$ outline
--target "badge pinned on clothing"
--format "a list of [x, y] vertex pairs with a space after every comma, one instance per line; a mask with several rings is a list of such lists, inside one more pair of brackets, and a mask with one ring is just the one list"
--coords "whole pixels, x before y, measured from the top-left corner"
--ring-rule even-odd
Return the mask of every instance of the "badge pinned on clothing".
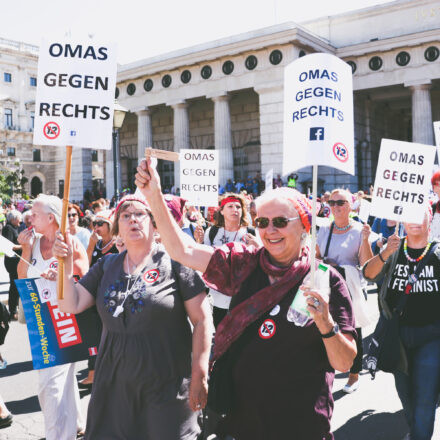
[[272, 310], [271, 309], [270, 316], [276, 316], [280, 311], [280, 307], [277, 303], [277, 306], [276, 304]]
[[269, 339], [273, 337], [276, 332], [276, 326], [275, 322], [271, 319], [266, 319], [262, 324], [259, 329], [259, 334], [260, 338], [265, 339]]
[[160, 273], [159, 269], [152, 269], [148, 271], [143, 275], [144, 282], [151, 284], [158, 280]]

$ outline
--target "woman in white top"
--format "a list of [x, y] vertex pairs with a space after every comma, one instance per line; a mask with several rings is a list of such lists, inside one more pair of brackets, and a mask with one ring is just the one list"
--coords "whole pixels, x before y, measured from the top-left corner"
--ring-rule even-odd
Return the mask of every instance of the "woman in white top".
[[69, 202], [68, 211], [68, 216], [69, 230], [70, 234], [76, 236], [79, 240], [85, 249], [87, 250], [91, 234], [91, 233], [87, 228], [79, 227], [79, 219], [82, 213], [78, 205]]
[[[81, 414], [79, 393], [75, 375], [74, 364], [65, 364], [38, 370], [38, 397], [45, 421], [46, 440], [73, 440], [84, 427], [84, 421]], [[22, 258], [31, 263], [33, 267], [28, 266], [21, 259], [18, 265], [18, 278], [44, 277], [56, 281], [57, 260], [53, 255], [52, 249], [60, 223], [62, 206], [61, 200], [57, 197], [40, 194], [33, 204], [32, 211], [32, 228], [22, 231], [17, 239], [23, 248]], [[74, 262], [73, 269], [75, 274], [81, 277], [88, 271], [88, 260], [85, 250], [78, 240], [74, 238]]]
[[[243, 242], [250, 245], [258, 245], [255, 239], [255, 230], [248, 227], [248, 217], [245, 196], [232, 193], [227, 193], [221, 197], [219, 202], [220, 208], [217, 214], [217, 219], [214, 226], [207, 229], [204, 236], [204, 244], [217, 247], [232, 242]], [[215, 328], [226, 315], [232, 297], [224, 295], [220, 292], [210, 289], [210, 293], [213, 299], [214, 306], [213, 309], [213, 317]]]

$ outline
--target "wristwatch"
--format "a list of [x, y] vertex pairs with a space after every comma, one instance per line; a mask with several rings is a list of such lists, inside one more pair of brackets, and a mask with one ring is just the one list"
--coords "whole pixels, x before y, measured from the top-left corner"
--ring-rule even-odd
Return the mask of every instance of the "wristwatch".
[[331, 331], [325, 334], [321, 334], [321, 337], [325, 339], [330, 338], [334, 336], [339, 333], [339, 325], [336, 323], [335, 323]]

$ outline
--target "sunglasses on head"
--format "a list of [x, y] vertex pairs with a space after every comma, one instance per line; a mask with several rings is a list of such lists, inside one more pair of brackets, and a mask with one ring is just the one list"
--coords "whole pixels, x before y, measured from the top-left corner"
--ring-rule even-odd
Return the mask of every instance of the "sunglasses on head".
[[345, 200], [329, 200], [328, 203], [330, 207], [332, 207], [336, 205], [341, 207], [342, 206], [346, 203], [348, 202]]
[[98, 221], [93, 221], [93, 226], [97, 226], [101, 227], [102, 226], [106, 223], [107, 223], [107, 222], [100, 220]]
[[77, 213], [69, 213], [68, 215], [69, 219], [71, 217], [76, 217], [77, 215]]
[[266, 217], [259, 217], [255, 219], [255, 223], [257, 228], [262, 229], [264, 229], [268, 227], [271, 221], [272, 221], [273, 226], [276, 228], [285, 228], [288, 224], [290, 222], [299, 218], [298, 216], [296, 217], [289, 218], [279, 216], [281, 217], [277, 217], [270, 219]]

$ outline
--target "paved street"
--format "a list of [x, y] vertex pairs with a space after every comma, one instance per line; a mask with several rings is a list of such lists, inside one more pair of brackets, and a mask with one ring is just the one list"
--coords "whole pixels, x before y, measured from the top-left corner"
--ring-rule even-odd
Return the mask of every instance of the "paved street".
[[[345, 395], [341, 390], [346, 381], [346, 375], [342, 374], [337, 375], [334, 388], [335, 408], [332, 425], [336, 440], [401, 440], [407, 430], [391, 374], [378, 373], [375, 381], [371, 381], [369, 374], [364, 373], [361, 378], [361, 385], [358, 391], [350, 395]], [[0, 440], [21, 440], [40, 439], [44, 438], [44, 425], [36, 394], [37, 390], [37, 374], [32, 369], [29, 343], [25, 326], [13, 321], [5, 344], [1, 349], [2, 354], [8, 361], [8, 367], [4, 370], [0, 370], [0, 392], [10, 410], [15, 414], [14, 421], [11, 427], [0, 430]], [[376, 313], [377, 294], [369, 294], [369, 303], [372, 313]], [[88, 392], [83, 392], [81, 402], [85, 414], [90, 397]], [[82, 378], [86, 371], [86, 361], [78, 363], [78, 371]], [[440, 439], [440, 421], [437, 420], [435, 433], [433, 439]], [[0, 300], [5, 301], [8, 296], [0, 294]], [[365, 331], [367, 341], [372, 328]]]

